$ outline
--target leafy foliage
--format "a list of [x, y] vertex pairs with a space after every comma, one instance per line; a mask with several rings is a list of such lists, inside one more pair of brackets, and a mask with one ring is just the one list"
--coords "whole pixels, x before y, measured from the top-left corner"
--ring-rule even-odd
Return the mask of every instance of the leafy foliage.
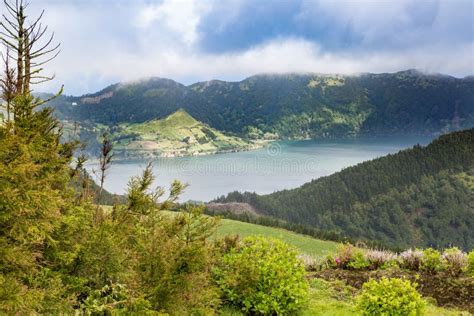
[[472, 275], [474, 275], [474, 250], [470, 252], [469, 252], [467, 256], [468, 260], [468, 264], [467, 271]]
[[369, 264], [369, 269], [374, 270], [381, 268], [389, 267], [397, 264], [396, 263], [397, 256], [393, 253], [389, 251], [369, 249], [370, 250], [367, 250], [365, 254], [365, 258]]
[[421, 270], [430, 273], [436, 273], [436, 272], [441, 270], [442, 266], [441, 253], [438, 251], [431, 248], [428, 248], [423, 251], [423, 255], [421, 263]]
[[362, 291], [357, 298], [357, 309], [365, 315], [422, 315], [424, 309], [426, 304], [419, 293], [415, 290], [416, 284], [412, 285], [410, 281], [394, 278], [383, 278], [379, 281], [371, 280], [364, 284]]
[[365, 259], [362, 250], [355, 247], [350, 244], [342, 244], [339, 245], [335, 256], [328, 256], [328, 260], [333, 267], [344, 269], [354, 269], [356, 270], [363, 269], [369, 266], [369, 263]]
[[0, 313], [13, 314], [73, 314], [75, 309], [87, 314], [116, 312], [145, 314], [163, 311], [179, 314], [212, 313], [220, 304], [219, 288], [212, 283], [211, 269], [216, 259], [213, 245], [208, 240], [218, 223], [215, 218], [202, 216], [202, 209], [192, 205], [176, 217], [162, 216], [161, 210], [172, 206], [186, 186], [176, 181], [171, 184], [168, 197], [163, 200], [164, 188], [151, 189], [154, 178], [150, 164], [141, 175], [130, 180], [127, 201], [110, 209], [92, 205], [92, 196], [85, 193], [76, 185], [74, 190], [72, 184], [81, 180], [71, 178], [83, 173], [71, 167], [76, 142], [61, 142], [61, 126], [51, 115], [51, 110], [31, 111], [32, 97], [20, 96], [15, 99], [15, 109], [22, 112], [14, 120], [0, 127], [0, 247]]
[[248, 237], [243, 240], [241, 245], [231, 249], [229, 253], [225, 254], [220, 265], [215, 271], [216, 281], [222, 291], [224, 299], [228, 302], [241, 308], [244, 312], [249, 313], [268, 315], [275, 314], [289, 314], [301, 308], [307, 296], [308, 286], [305, 276], [304, 266], [297, 258], [297, 253], [285, 244], [275, 239], [265, 239], [261, 237]]
[[96, 315], [100, 314], [133, 312], [136, 313], [143, 313], [145, 314], [150, 311], [150, 306], [149, 302], [143, 299], [139, 299], [131, 302], [129, 299], [130, 293], [124, 285], [120, 284], [113, 284], [112, 286], [106, 285], [101, 289], [92, 291], [87, 298], [81, 303], [81, 309], [85, 312]]
[[64, 307], [61, 297], [68, 297], [61, 278], [53, 274], [49, 281], [39, 282], [47, 272], [47, 268], [56, 264], [56, 256], [64, 255], [59, 247], [60, 239], [55, 233], [68, 219], [68, 210], [75, 208], [72, 191], [68, 189], [69, 168], [75, 143], [60, 143], [60, 127], [58, 121], [50, 117], [51, 111], [47, 109], [36, 112], [31, 111], [33, 98], [28, 96], [17, 96], [14, 101], [16, 111], [22, 115], [16, 115], [14, 123], [8, 123], [0, 128], [0, 211], [0, 265], [2, 288], [9, 289], [3, 298], [9, 303], [0, 302], [1, 312], [10, 312], [17, 311], [27, 314], [34, 310], [52, 313], [56, 308], [60, 310]]

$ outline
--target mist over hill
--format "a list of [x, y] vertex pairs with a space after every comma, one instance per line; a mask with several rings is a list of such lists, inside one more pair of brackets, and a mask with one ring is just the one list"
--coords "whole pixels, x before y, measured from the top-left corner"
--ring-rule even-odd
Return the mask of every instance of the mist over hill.
[[154, 78], [128, 83], [114, 84], [98, 92], [78, 97], [62, 96], [51, 103], [62, 120], [77, 121], [82, 124], [100, 124], [111, 126], [121, 123], [141, 123], [155, 119], [161, 119], [182, 108], [193, 117], [215, 129], [251, 138], [262, 138], [267, 133], [283, 139], [292, 139], [390, 134], [427, 134], [440, 133], [474, 126], [474, 77], [457, 78], [438, 74], [425, 74], [412, 69], [396, 73], [374, 74], [367, 73], [355, 76], [309, 74], [257, 75], [238, 82], [228, 82], [216, 80], [201, 82], [186, 86], [170, 79]]

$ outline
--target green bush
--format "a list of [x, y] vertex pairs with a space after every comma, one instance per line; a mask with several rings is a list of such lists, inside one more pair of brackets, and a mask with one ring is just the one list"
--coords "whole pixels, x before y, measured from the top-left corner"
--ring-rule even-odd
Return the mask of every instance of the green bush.
[[366, 258], [363, 251], [361, 250], [355, 250], [348, 265], [349, 270], [350, 269], [357, 270], [363, 270], [367, 269], [370, 265], [369, 261]]
[[436, 250], [431, 248], [428, 248], [423, 251], [423, 255], [421, 265], [421, 270], [434, 274], [442, 269], [442, 259], [441, 254], [440, 252]]
[[303, 263], [297, 257], [297, 253], [284, 243], [275, 239], [268, 239], [261, 237], [246, 237], [238, 247], [231, 249], [229, 253], [224, 254], [220, 267], [215, 270], [215, 278], [222, 292], [223, 298], [227, 303], [237, 306], [246, 313], [270, 315], [275, 314], [288, 314], [300, 309], [305, 302], [308, 294], [308, 284], [305, 278], [306, 274]]
[[412, 285], [409, 281], [395, 278], [387, 278], [383, 277], [380, 281], [372, 280], [366, 282], [363, 286], [362, 292], [357, 296], [357, 309], [364, 315], [422, 315], [426, 303], [421, 296], [416, 290], [416, 284]]
[[355, 248], [350, 244], [339, 244], [337, 248], [337, 252], [332, 261], [334, 263], [334, 267], [343, 269], [347, 269], [348, 265], [351, 261]]
[[337, 247], [337, 251], [335, 257], [329, 256], [327, 258], [327, 264], [331, 267], [341, 269], [358, 270], [362, 270], [367, 269], [370, 265], [369, 261], [366, 258], [365, 253], [361, 249], [357, 248], [350, 244], [341, 244]]
[[469, 252], [467, 256], [468, 258], [468, 263], [467, 272], [472, 275], [474, 275], [474, 250], [470, 252]]

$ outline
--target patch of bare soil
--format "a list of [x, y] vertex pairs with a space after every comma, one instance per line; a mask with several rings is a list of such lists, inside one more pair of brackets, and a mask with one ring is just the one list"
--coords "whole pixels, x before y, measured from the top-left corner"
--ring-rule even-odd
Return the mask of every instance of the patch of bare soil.
[[216, 203], [213, 202], [206, 204], [206, 207], [211, 210], [215, 212], [231, 212], [238, 215], [246, 213], [254, 215], [259, 215], [257, 211], [254, 207], [247, 203], [230, 202], [228, 203]]

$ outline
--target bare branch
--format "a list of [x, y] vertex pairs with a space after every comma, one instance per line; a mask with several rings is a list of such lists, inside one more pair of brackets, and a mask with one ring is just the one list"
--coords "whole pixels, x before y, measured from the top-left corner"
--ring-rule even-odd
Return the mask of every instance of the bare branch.
[[[12, 31], [2, 22], [0, 22], [0, 26], [7, 32], [12, 36], [16, 38], [17, 38], [17, 34], [16, 34]], [[5, 19], [7, 18], [3, 15], [3, 16]], [[17, 32], [16, 28], [15, 31]]]
[[16, 40], [17, 38], [5, 33], [1, 31], [0, 30], [0, 35], [4, 37], [7, 37], [13, 40]]
[[10, 42], [3, 38], [1, 38], [1, 41], [5, 44], [11, 48], [15, 50], [16, 48], [17, 50], [17, 46], [16, 46]]
[[16, 1], [15, 9], [9, 2], [9, 1], [4, 0], [4, 3], [7, 8], [7, 10], [11, 15], [12, 13], [13, 18], [17, 19], [16, 18], [17, 16], [19, 11], [18, 8], [19, 8], [18, 1]]
[[41, 66], [51, 61], [57, 57], [60, 53], [61, 52], [60, 50], [56, 52], [53, 56], [46, 60], [42, 62], [36, 63], [32, 63], [32, 67], [36, 67]]
[[52, 77], [44, 77], [44, 79], [42, 80], [35, 81], [31, 80], [30, 83], [30, 84], [35, 85], [47, 82], [54, 80], [55, 76], [55, 75], [50, 76]]
[[[33, 56], [44, 51], [44, 49], [45, 49], [50, 45], [54, 38], [54, 32], [53, 34], [47, 42], [47, 43], [43, 45], [40, 49], [38, 49], [32, 53], [31, 52], [31, 56]], [[60, 47], [60, 43], [58, 43], [55, 47], [45, 52], [46, 53], [54, 51]]]
[[63, 95], [62, 94], [64, 90], [64, 85], [62, 85], [60, 91], [58, 93], [51, 97], [45, 100], [39, 100], [35, 103], [35, 107], [36, 107], [49, 102], [55, 99], [61, 95]]
[[5, 20], [14, 30], [18, 32], [19, 31], [18, 24], [17, 26], [14, 22], [10, 21], [7, 17], [6, 18], [4, 14], [3, 16]]
[[45, 26], [41, 23], [45, 13], [44, 9], [34, 20], [30, 21], [25, 13], [29, 5], [28, 1], [20, 0], [3, 0], [7, 13], [2, 14], [3, 20], [0, 24], [0, 41], [12, 51], [7, 51], [7, 58], [16, 63], [16, 94], [30, 94], [30, 84], [37, 84], [49, 81], [54, 79], [54, 75], [50, 76], [42, 74], [43, 70], [42, 66], [56, 58], [60, 52], [60, 44], [53, 45], [55, 35], [52, 33], [47, 39], [48, 26]]
[[100, 154], [99, 163], [100, 173], [98, 177], [99, 179], [100, 186], [97, 198], [96, 220], [98, 219], [100, 207], [101, 198], [105, 181], [107, 174], [107, 170], [111, 167], [113, 156], [113, 151], [112, 153], [113, 148], [112, 141], [111, 141], [107, 132], [104, 131], [102, 144]]
[[41, 23], [36, 33], [32, 33], [31, 32], [32, 36], [30, 34], [31, 39], [30, 42], [30, 46], [32, 46], [39, 40], [44, 36], [48, 28], [47, 26], [44, 28], [43, 29]]
[[0, 84], [2, 93], [1, 95], [2, 99], [6, 102], [5, 106], [7, 114], [7, 121], [10, 121], [10, 115], [13, 111], [13, 106], [12, 102], [16, 94], [15, 70], [15, 69], [10, 68], [9, 53], [9, 49], [7, 46], [7, 52], [5, 57], [2, 53], [2, 59], [4, 63], [4, 76], [0, 80]]
[[28, 33], [35, 28], [38, 23], [39, 23], [42, 18], [44, 14], [45, 10], [42, 10], [41, 14], [38, 17], [35, 21], [36, 22], [30, 23], [30, 26], [26, 29], [27, 33]]

